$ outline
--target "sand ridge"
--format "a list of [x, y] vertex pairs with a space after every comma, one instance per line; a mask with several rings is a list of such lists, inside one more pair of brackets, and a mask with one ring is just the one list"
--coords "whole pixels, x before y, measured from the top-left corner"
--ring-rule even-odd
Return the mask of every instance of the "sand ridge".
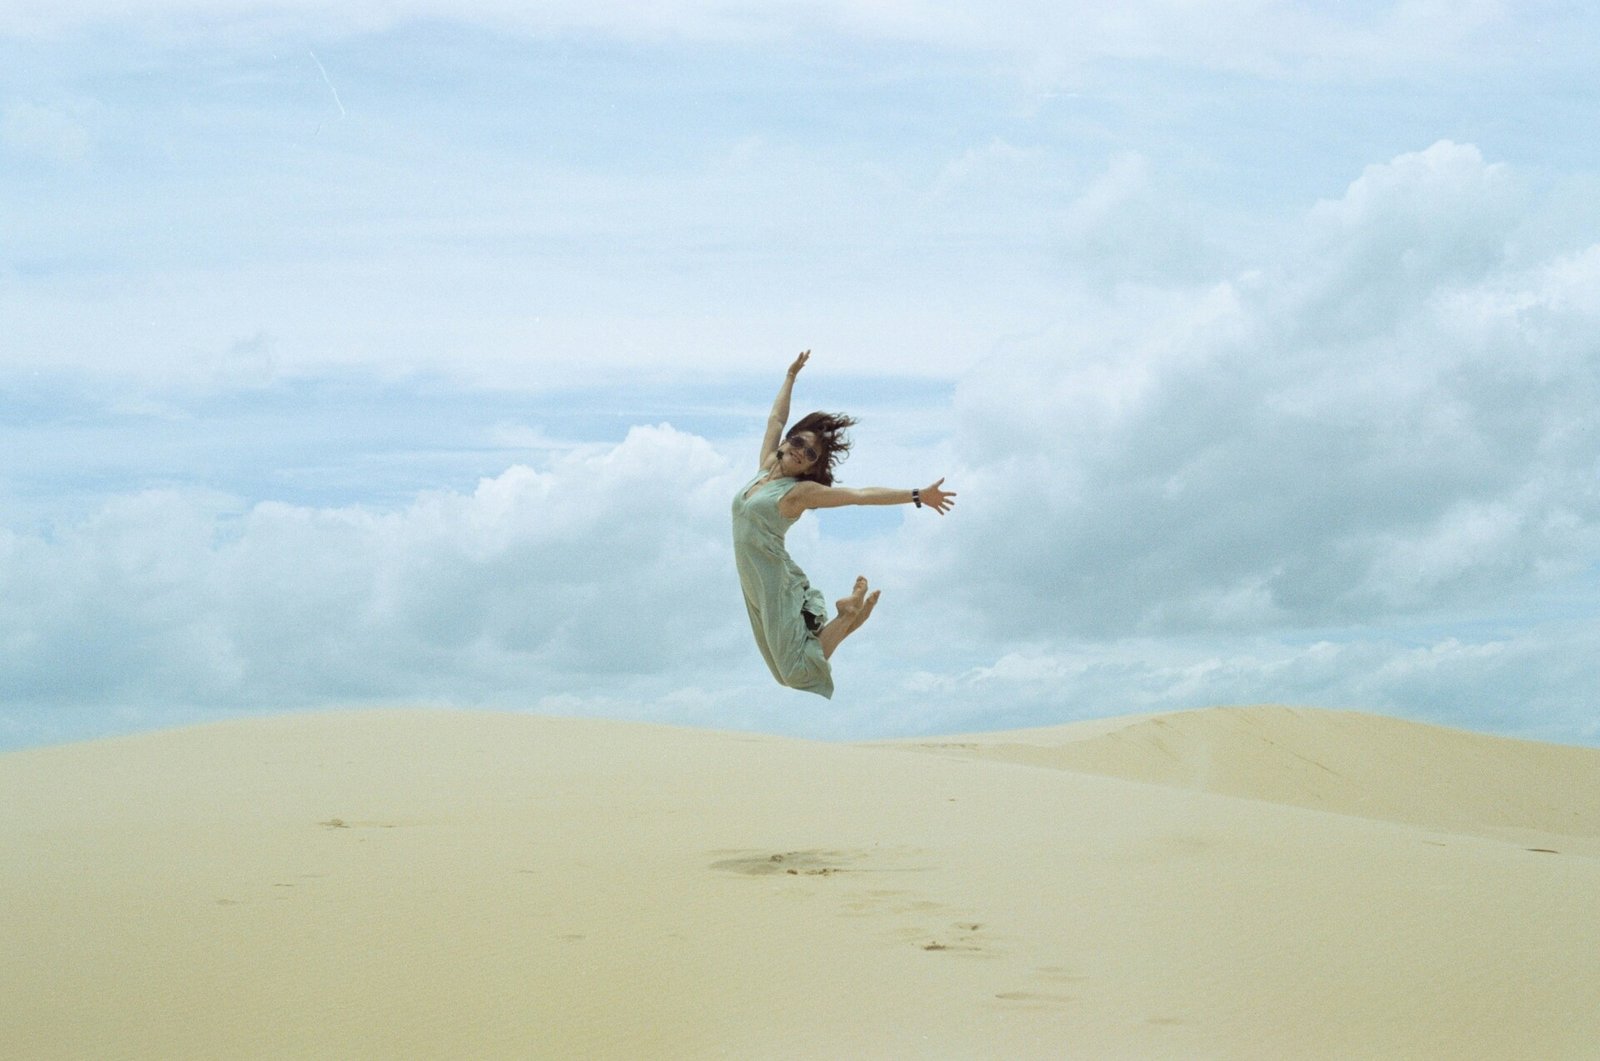
[[[1600, 860], [1583, 850], [1600, 781], [1600, 753], [1457, 735], [1341, 713], [1230, 709], [1008, 734], [855, 746], [617, 722], [422, 710], [287, 715], [0, 756], [0, 902], [10, 912], [0, 927], [0, 1040], [25, 1057], [1085, 1057], [1108, 1058], [1589, 1057], [1598, 1042]], [[1471, 777], [1488, 786], [1554, 770], [1552, 761], [1577, 765], [1557, 789], [1538, 789], [1508, 820], [1497, 801], [1470, 803]], [[1419, 776], [1460, 782], [1451, 814], [1403, 795]], [[1200, 746], [1211, 774], [1195, 783]]]
[[1551, 836], [1571, 838], [1574, 848], [1600, 856], [1600, 751], [1505, 738], [1356, 712], [1263, 705], [1221, 708], [986, 734], [885, 742], [883, 746], [1089, 773], [1515, 841]]

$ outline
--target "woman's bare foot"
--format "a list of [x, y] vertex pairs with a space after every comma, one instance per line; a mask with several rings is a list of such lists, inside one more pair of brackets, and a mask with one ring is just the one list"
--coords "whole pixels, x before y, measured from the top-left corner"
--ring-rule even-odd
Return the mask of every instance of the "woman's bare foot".
[[854, 616], [851, 622], [850, 632], [853, 632], [866, 622], [876, 605], [882, 591], [874, 591], [866, 597], [861, 607]]
[[836, 617], [826, 624], [818, 634], [825, 658], [830, 658], [839, 645], [864, 619], [864, 613], [870, 611], [869, 601], [875, 603], [876, 593], [869, 599], [866, 594], [868, 583], [865, 577], [857, 577], [852, 595], [836, 601]]
[[868, 584], [867, 579], [863, 576], [857, 578], [854, 585], [852, 594], [835, 602], [836, 613], [839, 617], [850, 620], [852, 624], [864, 605]]

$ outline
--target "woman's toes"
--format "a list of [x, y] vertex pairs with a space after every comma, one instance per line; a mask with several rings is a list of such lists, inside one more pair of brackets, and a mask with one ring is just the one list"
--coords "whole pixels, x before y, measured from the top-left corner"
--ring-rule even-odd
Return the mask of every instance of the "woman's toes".
[[836, 601], [836, 610], [838, 614], [849, 616], [857, 614], [863, 606], [868, 584], [864, 577], [858, 577], [855, 583], [852, 595]]
[[873, 591], [865, 600], [862, 606], [853, 618], [851, 629], [854, 630], [864, 623], [870, 615], [881, 595], [881, 591]]

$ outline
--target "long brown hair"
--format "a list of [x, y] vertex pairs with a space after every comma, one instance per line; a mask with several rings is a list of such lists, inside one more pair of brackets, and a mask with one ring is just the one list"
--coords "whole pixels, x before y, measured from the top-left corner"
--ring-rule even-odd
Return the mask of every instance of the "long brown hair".
[[817, 482], [825, 486], [834, 485], [834, 466], [846, 457], [853, 444], [843, 432], [859, 423], [856, 419], [843, 414], [833, 414], [817, 411], [806, 415], [787, 430], [785, 437], [790, 438], [801, 432], [810, 432], [815, 434], [818, 440], [818, 459], [809, 470], [801, 474], [798, 478]]

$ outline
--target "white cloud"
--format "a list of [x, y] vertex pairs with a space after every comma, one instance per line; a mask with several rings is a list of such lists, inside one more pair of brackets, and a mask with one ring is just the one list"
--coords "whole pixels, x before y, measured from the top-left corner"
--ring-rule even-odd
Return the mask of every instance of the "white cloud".
[[[992, 363], [963, 382], [958, 398], [970, 506], [939, 551], [966, 600], [1003, 636], [1103, 636], [1319, 626], [1496, 609], [1581, 570], [1600, 554], [1600, 431], [1600, 314], [1595, 313], [1597, 250], [1528, 267], [1509, 265], [1503, 248], [1519, 216], [1507, 173], [1470, 147], [1444, 143], [1367, 170], [1340, 200], [1315, 207], [1296, 253], [1250, 276], [1210, 288], [1138, 295], [1142, 319], [1115, 300], [1034, 345], [1028, 354]], [[994, 595], [1010, 602], [1004, 610], [982, 605]]]
[[1319, 202], [1309, 214], [1302, 248], [1279, 327], [1294, 326], [1316, 341], [1345, 342], [1374, 330], [1394, 330], [1407, 316], [1427, 311], [1430, 297], [1447, 296], [1454, 285], [1476, 281], [1504, 267], [1508, 241], [1524, 207], [1507, 166], [1485, 163], [1476, 146], [1440, 141], [1424, 151], [1406, 154], [1387, 163], [1368, 166], [1339, 199]]
[[[727, 541], [727, 502], [736, 486], [725, 463], [705, 441], [665, 426], [633, 428], [620, 445], [567, 451], [541, 470], [516, 465], [467, 493], [424, 493], [403, 509], [317, 508], [265, 502], [244, 507], [218, 496], [166, 489], [112, 499], [88, 520], [43, 536], [8, 532], [0, 542], [0, 593], [8, 602], [0, 627], [2, 696], [11, 705], [151, 703], [264, 707], [374, 698], [529, 702], [567, 689], [598, 696], [640, 674], [670, 681], [679, 663], [714, 656], [725, 670], [742, 618]], [[705, 665], [688, 671], [703, 682]]]

